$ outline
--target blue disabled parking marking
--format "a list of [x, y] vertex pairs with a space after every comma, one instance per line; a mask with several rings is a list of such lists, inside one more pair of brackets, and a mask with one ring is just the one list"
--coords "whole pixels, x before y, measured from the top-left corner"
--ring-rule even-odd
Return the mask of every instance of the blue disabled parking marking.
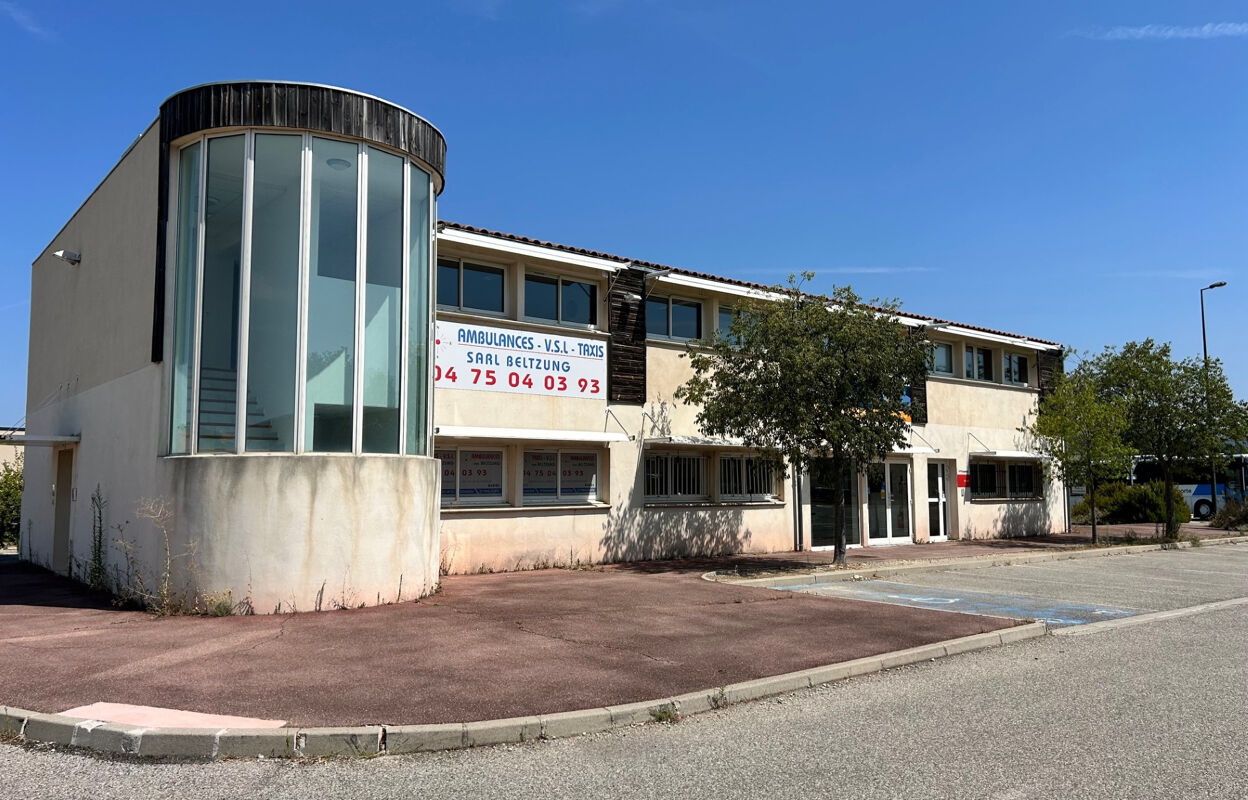
[[1082, 604], [1037, 597], [952, 590], [883, 581], [867, 581], [853, 584], [813, 584], [779, 587], [786, 590], [947, 611], [1012, 618], [1042, 620], [1052, 626], [1062, 627], [1133, 616], [1146, 610]]

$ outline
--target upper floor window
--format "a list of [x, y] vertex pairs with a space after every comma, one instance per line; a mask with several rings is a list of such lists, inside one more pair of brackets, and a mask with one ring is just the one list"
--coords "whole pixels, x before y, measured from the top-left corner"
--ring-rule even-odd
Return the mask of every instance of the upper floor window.
[[984, 348], [978, 348], [969, 345], [965, 346], [965, 377], [969, 379], [988, 381], [995, 381], [993, 369], [993, 355], [992, 350]]
[[646, 324], [648, 337], [666, 338], [687, 340], [700, 338], [702, 334], [702, 302], [663, 297], [651, 297], [646, 300]]
[[929, 368], [932, 373], [946, 375], [952, 375], [954, 371], [953, 364], [953, 345], [949, 343], [936, 342], [931, 345], [929, 361]]
[[457, 259], [439, 258], [437, 266], [437, 303], [440, 308], [501, 314], [505, 311], [505, 271], [501, 268], [476, 264]]
[[524, 314], [527, 318], [546, 320], [561, 324], [592, 326], [597, 325], [598, 301], [598, 287], [595, 283], [529, 274], [525, 276], [525, 299]]
[[1008, 383], [1026, 386], [1029, 380], [1028, 360], [1026, 356], [1015, 354], [1005, 354], [1003, 360], [1003, 378]]

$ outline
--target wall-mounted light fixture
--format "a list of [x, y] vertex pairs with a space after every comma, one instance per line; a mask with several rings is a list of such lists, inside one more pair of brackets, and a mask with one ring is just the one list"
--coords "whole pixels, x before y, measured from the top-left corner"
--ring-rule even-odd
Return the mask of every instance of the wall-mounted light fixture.
[[81, 254], [72, 250], [65, 249], [56, 251], [52, 254], [56, 257], [70, 264], [75, 266], [79, 264], [81, 260]]

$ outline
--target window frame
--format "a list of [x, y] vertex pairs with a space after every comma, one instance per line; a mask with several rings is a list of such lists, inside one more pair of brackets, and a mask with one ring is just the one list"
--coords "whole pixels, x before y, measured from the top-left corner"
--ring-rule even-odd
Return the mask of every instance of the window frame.
[[[520, 459], [520, 484], [518, 493], [524, 505], [590, 505], [602, 502], [601, 484], [602, 458], [598, 450], [582, 448], [521, 447], [519, 455]], [[554, 499], [547, 496], [533, 496], [533, 503], [529, 503], [529, 497], [525, 493], [527, 482], [524, 472], [526, 468], [525, 461], [529, 454], [554, 454], [556, 458], [555, 474], [556, 482]], [[578, 494], [566, 495], [563, 489], [564, 466], [563, 459], [565, 455], [590, 455], [594, 457], [594, 478], [592, 491], [585, 495]]]
[[[665, 334], [654, 333], [649, 330], [650, 321], [647, 307], [647, 327], [646, 336], [647, 340], [678, 342], [696, 341], [704, 338], [706, 323], [705, 307], [708, 303], [704, 300], [677, 295], [651, 295], [644, 298], [643, 303], [664, 301], [666, 309]], [[693, 304], [698, 307], [698, 331], [696, 336], [688, 337], [672, 335], [672, 309], [675, 302]]]
[[[1020, 387], [1027, 387], [1031, 385], [1031, 360], [1028, 354], [1015, 352], [1003, 351], [1002, 356], [1002, 382], [1008, 385]], [[1020, 362], [1027, 377], [1018, 381], [1015, 377], [1018, 371], [1017, 367]]]
[[[691, 450], [660, 450], [643, 452], [642, 465], [643, 501], [647, 504], [654, 504], [707, 503], [711, 501], [708, 466], [711, 460], [708, 453]], [[700, 492], [696, 494], [681, 494], [672, 491], [676, 482], [676, 472], [675, 463], [677, 459], [697, 460], [698, 468], [697, 472]], [[664, 492], [660, 494], [649, 494], [649, 466], [651, 459], [662, 459], [666, 464], [663, 477], [664, 483]]]
[[[507, 265], [480, 259], [455, 256], [438, 255], [433, 266], [434, 280], [433, 298], [436, 311], [441, 311], [498, 318], [506, 318], [510, 315], [512, 305], [509, 288], [510, 270]], [[497, 311], [464, 305], [464, 266], [474, 267], [501, 273], [502, 283], [502, 309]], [[458, 305], [444, 304], [438, 301], [436, 275], [443, 262], [456, 262], [458, 285], [457, 291]]]
[[[933, 341], [929, 352], [928, 365], [928, 370], [930, 374], [951, 377], [955, 375], [955, 370], [954, 366], [956, 362], [954, 353], [955, 349], [954, 343], [941, 341]], [[949, 354], [949, 370], [941, 370], [936, 368], [935, 359], [935, 352], [937, 348], [948, 348]]]
[[[508, 448], [500, 445], [485, 445], [481, 446], [463, 445], [434, 447], [432, 454], [435, 459], [439, 461], [439, 472], [443, 471], [441, 453], [450, 452], [455, 453], [455, 494], [450, 498], [443, 494], [446, 486], [442, 486], [439, 494], [440, 508], [469, 507], [496, 507], [509, 505], [509, 473]], [[500, 493], [497, 497], [472, 498], [465, 499], [461, 494], [462, 461], [460, 456], [464, 451], [499, 453], [501, 474]]]
[[[524, 313], [521, 317], [522, 321], [543, 324], [554, 325], [582, 330], [600, 330], [599, 319], [601, 315], [601, 303], [602, 289], [601, 282], [591, 278], [585, 279], [559, 274], [555, 274], [542, 271], [530, 271], [525, 269], [521, 290], [525, 299], [524, 306]], [[594, 289], [591, 305], [591, 321], [587, 323], [563, 320], [563, 292], [565, 283], [587, 284]], [[555, 304], [556, 308], [556, 319], [529, 315], [527, 296], [527, 285], [530, 278], [546, 281], [554, 281], [556, 288]]]
[[[981, 347], [969, 343], [964, 345], [964, 379], [988, 383], [994, 383], [998, 382], [993, 374], [994, 356], [996, 348]], [[970, 364], [966, 363], [967, 359], [971, 359]], [[986, 375], [980, 374], [984, 372], [989, 373]]]
[[[1040, 460], [973, 458], [968, 461], [968, 487], [969, 499], [973, 501], [1005, 502], [1012, 501], [1033, 501], [1045, 499], [1045, 482]], [[1028, 467], [1031, 475], [1031, 490], [1016, 490], [1015, 471], [1021, 467]], [[989, 492], [980, 487], [979, 470], [992, 469], [994, 486]]]
[[[312, 281], [311, 250], [315, 245], [312, 215], [314, 144], [317, 140], [347, 143], [356, 149], [356, 223], [353, 375], [351, 397], [351, 447], [345, 451], [355, 455], [365, 454], [363, 430], [364, 389], [363, 385], [365, 324], [362, 312], [368, 279], [367, 244], [368, 165], [370, 150], [402, 159], [400, 275], [400, 301], [398, 345], [399, 422], [398, 454], [427, 455], [433, 447], [433, 429], [428, 414], [412, 417], [417, 398], [411, 398], [414, 376], [409, 352], [410, 306], [423, 288], [413, 283], [413, 246], [420, 231], [413, 228], [412, 214], [418, 203], [428, 203], [425, 221], [427, 268], [423, 290], [431, 297], [435, 291], [434, 222], [437, 218], [436, 195], [430, 170], [408, 154], [378, 143], [339, 134], [245, 126], [184, 136], [169, 145], [167, 241], [164, 264], [170, 275], [165, 288], [165, 303], [176, 313], [166, 315], [163, 335], [170, 351], [176, 353], [178, 281], [186, 280], [191, 302], [189, 381], [178, 387], [174, 358], [166, 359], [162, 397], [161, 456], [216, 455], [323, 454], [308, 443], [307, 390], [310, 286]], [[256, 141], [261, 136], [289, 137], [300, 141], [297, 305], [293, 421], [290, 446], [284, 450], [248, 449], [252, 269], [256, 187]], [[244, 137], [242, 205], [238, 265], [234, 352], [236, 365], [234, 449], [206, 450], [199, 446], [203, 317], [204, 236], [208, 209], [207, 177], [209, 141], [237, 136]], [[184, 153], [198, 144], [196, 217], [190, 229], [182, 232], [178, 225], [186, 198], [181, 198], [179, 180]], [[185, 271], [177, 261], [183, 232], [187, 235], [192, 261]], [[173, 412], [181, 410], [190, 413], [186, 432], [174, 431]], [[434, 388], [431, 362], [424, 371], [426, 406]], [[426, 338], [432, 340], [435, 316], [429, 309]], [[187, 391], [186, 410], [179, 407], [179, 390]]]
[[[719, 489], [719, 500], [729, 502], [774, 502], [779, 500], [779, 486], [778, 473], [774, 464], [762, 456], [749, 453], [720, 452], [716, 461], [718, 472], [717, 480]], [[724, 468], [725, 462], [735, 462], [740, 464], [741, 492], [724, 492], [724, 483], [726, 474]], [[750, 464], [756, 469], [765, 469], [769, 476], [770, 491], [763, 493], [753, 493], [749, 491], [751, 487]]]

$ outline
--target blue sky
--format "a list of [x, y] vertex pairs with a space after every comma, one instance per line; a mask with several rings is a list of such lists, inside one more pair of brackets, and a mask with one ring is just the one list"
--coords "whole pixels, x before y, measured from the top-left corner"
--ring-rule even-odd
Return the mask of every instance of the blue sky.
[[1173, 343], [1177, 355], [1200, 355], [1199, 288], [1219, 279], [1230, 285], [1206, 294], [1211, 355], [1222, 358], [1238, 398], [1248, 398], [1248, 88], [1248, 9], [1240, 2], [786, 2], [753, 3], [628, 0], [431, 0], [419, 3], [177, 4], [0, 0], [0, 144], [9, 155], [0, 193], [0, 346], [5, 366], [0, 392], [0, 426], [24, 417], [30, 263], [155, 115], [162, 98], [206, 81], [267, 78], [330, 83], [378, 95], [425, 115], [448, 137], [448, 175], [439, 210], [441, 218], [771, 284], [802, 268], [817, 272], [816, 291], [847, 283], [867, 297], [899, 297], [905, 309], [1059, 341], [1085, 351], [1149, 336]]

